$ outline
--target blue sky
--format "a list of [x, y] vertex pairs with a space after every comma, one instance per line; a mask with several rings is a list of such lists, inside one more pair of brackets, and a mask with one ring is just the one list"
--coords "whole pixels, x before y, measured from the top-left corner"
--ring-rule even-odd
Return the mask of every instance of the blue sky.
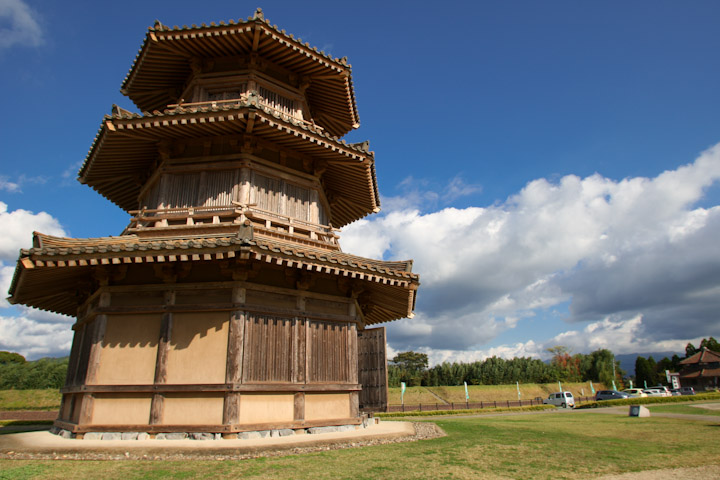
[[[337, 57], [349, 57], [362, 127], [345, 137], [350, 141], [369, 140], [375, 155], [384, 211], [346, 228], [341, 238], [344, 250], [377, 258], [413, 258], [422, 281], [415, 319], [388, 325], [391, 352], [413, 349], [428, 352], [432, 361], [471, 360], [494, 354], [544, 356], [546, 347], [562, 343], [578, 353], [606, 347], [618, 353], [678, 350], [704, 336], [719, 335], [720, 277], [720, 150], [720, 68], [717, 1], [671, 2], [482, 1], [478, 2], [235, 2], [131, 1], [121, 2], [0, 0], [0, 77], [5, 115], [0, 120], [0, 225], [7, 235], [0, 241], [1, 285], [6, 291], [19, 248], [29, 248], [32, 230], [78, 237], [117, 235], [127, 223], [128, 215], [74, 179], [111, 104], [137, 111], [118, 91], [150, 25], [157, 19], [169, 26], [246, 18], [260, 5], [270, 22]], [[67, 353], [71, 319], [2, 304], [0, 310], [0, 347], [34, 357]]]

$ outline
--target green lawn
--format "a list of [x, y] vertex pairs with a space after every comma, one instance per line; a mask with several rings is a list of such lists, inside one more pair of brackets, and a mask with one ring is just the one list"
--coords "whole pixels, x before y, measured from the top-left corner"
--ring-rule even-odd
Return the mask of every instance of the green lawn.
[[703, 415], [720, 416], [720, 410], [704, 408], [701, 407], [702, 403], [696, 406], [686, 405], [653, 405], [648, 407], [651, 412], [672, 413], [696, 415]]
[[40, 390], [0, 390], [0, 411], [7, 410], [48, 410], [46, 411], [58, 410], [61, 402], [61, 395], [58, 389], [44, 389]]
[[577, 411], [572, 412], [496, 417], [439, 417], [434, 420], [449, 436], [424, 441], [327, 451], [318, 453], [237, 461], [42, 461], [0, 460], [0, 479], [53, 478], [94, 479], [235, 477], [265, 479], [276, 478], [351, 479], [467, 479], [484, 478], [583, 479], [599, 475], [673, 467], [688, 467], [719, 463], [716, 446], [720, 437], [720, 427], [705, 422], [656, 417], [642, 418]]
[[[416, 387], [407, 387], [404, 397], [404, 403], [408, 405], [444, 403], [442, 402], [465, 403], [465, 386], [460, 386]], [[516, 384], [509, 385], [468, 385], [469, 402], [484, 402], [518, 400]], [[549, 394], [558, 390], [558, 384], [555, 382], [547, 384], [520, 384], [521, 399], [526, 401], [538, 397], [547, 398]], [[571, 391], [575, 397], [592, 396], [589, 382], [581, 383], [562, 383], [563, 390]], [[394, 405], [401, 403], [401, 389], [397, 387], [389, 388], [389, 404]], [[594, 384], [596, 390], [605, 388], [602, 384]]]

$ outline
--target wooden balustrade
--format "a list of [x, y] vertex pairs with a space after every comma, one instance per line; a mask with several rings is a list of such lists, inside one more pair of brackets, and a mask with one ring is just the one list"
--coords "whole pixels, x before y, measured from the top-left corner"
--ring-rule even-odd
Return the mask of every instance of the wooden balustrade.
[[155, 228], [177, 228], [197, 226], [227, 226], [241, 223], [247, 220], [261, 233], [265, 233], [275, 237], [286, 237], [290, 240], [296, 240], [301, 239], [305, 242], [328, 244], [337, 246], [337, 229], [327, 225], [317, 224], [259, 208], [255, 206], [245, 205], [233, 201], [233, 205], [217, 206], [205, 206], [182, 208], [152, 209], [133, 210], [129, 212], [132, 216], [126, 231], [130, 233], [140, 230], [145, 230]]
[[[196, 107], [216, 107], [219, 105], [230, 105], [242, 103], [246, 104], [249, 99], [249, 95], [245, 94], [238, 98], [223, 100], [211, 100], [196, 102], [182, 102], [175, 104], [171, 104], [167, 105], [168, 109], [176, 110], [181, 108]], [[273, 104], [262, 97], [258, 95], [259, 104], [266, 108], [276, 112], [283, 117], [292, 119], [300, 122], [308, 127], [317, 131], [323, 131], [324, 129], [313, 121], [309, 121], [303, 118], [299, 109], [296, 114], [288, 113], [286, 109], [282, 109], [276, 108]]]

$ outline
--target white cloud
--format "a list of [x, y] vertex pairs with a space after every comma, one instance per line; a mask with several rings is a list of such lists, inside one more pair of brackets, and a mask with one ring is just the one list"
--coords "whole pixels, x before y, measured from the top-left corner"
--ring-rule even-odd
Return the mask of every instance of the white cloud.
[[73, 332], [70, 326], [74, 320], [54, 314], [54, 321], [50, 321], [46, 318], [42, 319], [33, 318], [33, 314], [49, 315], [46, 313], [27, 309], [26, 315], [18, 316], [0, 316], [0, 330], [3, 334], [0, 338], [0, 350], [17, 352], [29, 359], [34, 359], [47, 356], [52, 357], [64, 356], [68, 354], [71, 346]]
[[7, 203], [0, 201], [0, 229], [3, 233], [0, 237], [0, 262], [13, 263], [17, 260], [20, 248], [31, 248], [33, 230], [52, 235], [64, 236], [65, 232], [57, 219], [45, 212], [34, 213], [26, 210], [20, 209], [9, 212]]
[[11, 182], [8, 178], [4, 176], [0, 176], [0, 191], [5, 191], [9, 193], [17, 193], [21, 191], [20, 185], [16, 182]]
[[22, 193], [22, 185], [27, 184], [32, 184], [41, 185], [47, 183], [47, 178], [41, 176], [29, 177], [22, 175], [15, 181], [11, 181], [7, 176], [0, 176], [0, 191], [5, 191], [9, 193]]
[[15, 45], [37, 47], [44, 43], [43, 32], [38, 21], [38, 14], [29, 7], [26, 3], [21, 0], [0, 0], [0, 49], [10, 48]]
[[[589, 322], [608, 339], [613, 331], [629, 337], [627, 348], [654, 348], [666, 342], [676, 346], [720, 328], [720, 298], [715, 294], [720, 288], [720, 207], [694, 208], [705, 190], [720, 179], [720, 144], [702, 153], [693, 163], [662, 173], [654, 178], [629, 178], [617, 181], [596, 174], [585, 178], [569, 175], [554, 182], [543, 179], [534, 180], [504, 202], [487, 207], [447, 208], [424, 214], [413, 201], [384, 202], [395, 207], [383, 215], [347, 226], [341, 239], [344, 250], [373, 258], [412, 259], [421, 278], [416, 319], [389, 324], [390, 339], [394, 348], [486, 354], [483, 347], [503, 332], [519, 327], [539, 310], [570, 301], [570, 321]], [[564, 337], [578, 351], [593, 351], [599, 342], [582, 332]], [[413, 190], [413, 199], [426, 197], [422, 192]], [[614, 350], [625, 349], [620, 342]]]
[[45, 356], [60, 356], [67, 355], [72, 337], [71, 323], [75, 320], [68, 317], [20, 306], [12, 308], [7, 301], [6, 297], [13, 275], [20, 248], [28, 248], [32, 246], [32, 231], [39, 231], [53, 235], [64, 236], [65, 232], [58, 221], [46, 212], [35, 213], [20, 209], [9, 212], [7, 204], [0, 202], [0, 230], [3, 234], [0, 238], [0, 290], [2, 294], [0, 301], [0, 350], [7, 350], [20, 353], [27, 358], [33, 359]]

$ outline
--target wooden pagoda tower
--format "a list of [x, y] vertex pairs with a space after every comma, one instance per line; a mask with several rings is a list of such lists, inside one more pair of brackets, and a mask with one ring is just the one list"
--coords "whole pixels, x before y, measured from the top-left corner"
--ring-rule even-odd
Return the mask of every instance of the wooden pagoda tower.
[[370, 326], [412, 315], [419, 278], [411, 272], [412, 261], [386, 262], [342, 253], [335, 230], [380, 209], [373, 155], [367, 143], [349, 144], [339, 138], [359, 126], [350, 66], [345, 59], [334, 59], [268, 23], [259, 9], [252, 18], [233, 22], [171, 29], [157, 22], [150, 29], [121, 89], [143, 113], [134, 113], [115, 106], [102, 123], [78, 179], [130, 214], [130, 222], [121, 235], [89, 239], [61, 238], [35, 233], [32, 249], [22, 250], [9, 293], [11, 302], [76, 317], [68, 374], [56, 427], [82, 436], [88, 432], [208, 432], [232, 438], [240, 432], [361, 424], [364, 411], [383, 410], [388, 402], [384, 329]]

